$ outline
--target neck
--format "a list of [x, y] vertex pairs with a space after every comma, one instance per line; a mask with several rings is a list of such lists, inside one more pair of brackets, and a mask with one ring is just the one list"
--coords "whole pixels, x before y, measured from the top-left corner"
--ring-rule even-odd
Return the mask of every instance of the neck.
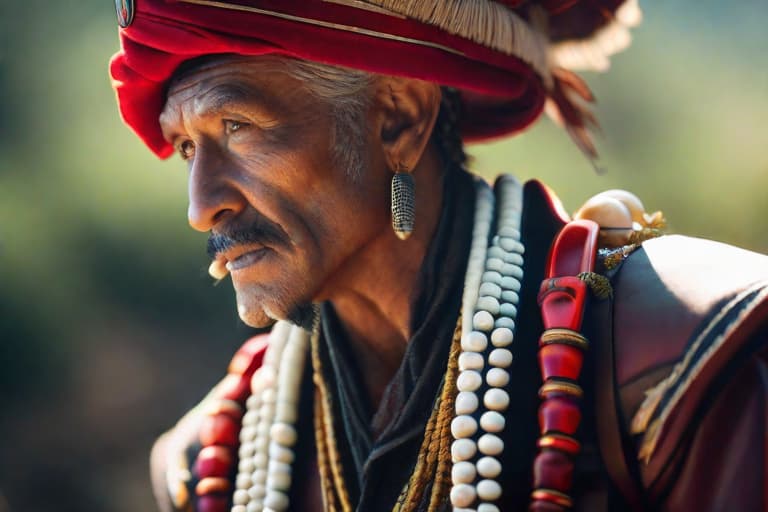
[[335, 286], [328, 296], [344, 329], [366, 384], [368, 395], [375, 409], [378, 405], [385, 389], [400, 365], [408, 342], [412, 335], [412, 305], [418, 292], [417, 288], [422, 265], [440, 219], [443, 197], [441, 162], [435, 151], [427, 151], [413, 174], [416, 193], [416, 226], [411, 236], [405, 241], [398, 239], [391, 228], [385, 230], [345, 265], [340, 275], [334, 277]]

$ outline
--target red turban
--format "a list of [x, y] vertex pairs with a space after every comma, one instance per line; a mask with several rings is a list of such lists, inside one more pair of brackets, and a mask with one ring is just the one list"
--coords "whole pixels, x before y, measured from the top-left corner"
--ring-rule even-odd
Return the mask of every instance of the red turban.
[[634, 0], [374, 0], [121, 0], [119, 7], [121, 49], [111, 60], [110, 71], [122, 118], [159, 157], [166, 158], [174, 151], [162, 136], [158, 119], [165, 100], [166, 83], [182, 62], [204, 55], [219, 54], [263, 55], [272, 53], [385, 74], [408, 76], [460, 89], [463, 105], [462, 134], [466, 140], [481, 140], [517, 132], [528, 126], [540, 115], [548, 98], [558, 115], [576, 138], [586, 134], [586, 125], [591, 117], [578, 98], [591, 99], [585, 84], [566, 69], [598, 69], [607, 67], [607, 57], [629, 44], [628, 27], [640, 20]]

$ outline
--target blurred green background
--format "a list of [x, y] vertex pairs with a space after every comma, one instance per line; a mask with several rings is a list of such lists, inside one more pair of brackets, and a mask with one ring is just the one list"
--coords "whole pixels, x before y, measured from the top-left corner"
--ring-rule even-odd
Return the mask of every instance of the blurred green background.
[[[205, 237], [186, 228], [185, 169], [181, 161], [158, 162], [119, 121], [107, 76], [107, 60], [117, 48], [114, 2], [89, 0], [66, 2], [0, 0], [0, 408], [0, 512], [82, 511], [154, 511], [147, 476], [147, 459], [151, 440], [194, 404], [223, 373], [231, 353], [250, 332], [237, 320], [230, 285], [213, 286], [206, 272]], [[610, 74], [586, 76], [598, 97], [603, 133], [599, 141], [606, 176], [597, 176], [564, 134], [544, 119], [529, 133], [507, 141], [472, 148], [475, 169], [489, 176], [501, 171], [542, 179], [557, 191], [571, 212], [596, 191], [618, 187], [636, 191], [650, 210], [663, 209], [674, 231], [718, 239], [768, 253], [768, 32], [768, 1], [644, 2], [645, 24], [636, 30], [633, 48], [616, 58]]]

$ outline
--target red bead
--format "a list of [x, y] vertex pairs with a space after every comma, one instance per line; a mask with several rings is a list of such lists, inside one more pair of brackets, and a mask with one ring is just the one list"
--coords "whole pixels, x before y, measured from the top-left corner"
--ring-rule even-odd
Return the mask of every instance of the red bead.
[[538, 357], [543, 380], [547, 380], [551, 377], [557, 377], [577, 380], [581, 372], [583, 361], [583, 353], [579, 349], [572, 346], [561, 344], [553, 344], [544, 346], [539, 349]]
[[539, 422], [542, 433], [545, 433], [554, 431], [572, 435], [575, 434], [581, 419], [581, 412], [577, 404], [568, 398], [560, 397], [554, 397], [546, 400], [542, 403], [539, 409]]
[[201, 496], [215, 494], [226, 494], [230, 492], [232, 488], [232, 484], [228, 478], [218, 477], [206, 477], [199, 481], [196, 487], [196, 495]]
[[213, 495], [205, 495], [198, 497], [196, 510], [199, 512], [229, 512], [229, 500], [227, 496], [211, 494]]
[[228, 374], [219, 384], [216, 389], [216, 394], [221, 398], [232, 400], [239, 402], [244, 402], [250, 393], [250, 376], [244, 375]]
[[269, 335], [264, 334], [255, 336], [251, 338], [242, 345], [233, 358], [229, 366], [228, 372], [237, 375], [252, 375], [255, 370], [262, 365], [264, 356], [269, 340]]
[[244, 413], [244, 409], [242, 405], [233, 400], [225, 399], [213, 399], [204, 406], [204, 415], [211, 415], [224, 414], [239, 422], [241, 420]]
[[562, 452], [551, 450], [545, 450], [537, 455], [534, 464], [534, 487], [544, 487], [557, 490], [561, 492], [565, 492], [569, 491], [572, 485], [573, 473], [574, 466], [571, 458]]
[[201, 421], [200, 436], [202, 446], [219, 445], [234, 447], [238, 445], [239, 430], [240, 424], [225, 414], [219, 414], [212, 416], [207, 416]]
[[214, 445], [205, 447], [199, 452], [194, 468], [195, 474], [199, 480], [207, 477], [226, 477], [232, 473], [234, 461], [231, 450], [223, 446]]

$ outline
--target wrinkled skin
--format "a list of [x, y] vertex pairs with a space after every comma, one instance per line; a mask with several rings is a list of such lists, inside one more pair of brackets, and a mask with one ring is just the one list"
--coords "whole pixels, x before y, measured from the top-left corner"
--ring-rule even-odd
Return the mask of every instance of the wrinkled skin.
[[[364, 167], [359, 177], [351, 178], [349, 171], [338, 166], [332, 151], [333, 122], [330, 107], [307, 93], [304, 84], [275, 68], [273, 58], [223, 58], [179, 77], [170, 88], [160, 121], [165, 135], [188, 163], [189, 223], [196, 230], [218, 234], [250, 231], [256, 240], [228, 248], [216, 256], [226, 261], [236, 293], [240, 317], [251, 326], [264, 326], [276, 319], [302, 320], [310, 304], [326, 300], [332, 301], [364, 368], [371, 366], [368, 385], [374, 402], [399, 363], [410, 333], [410, 302], [421, 262], [438, 222], [441, 200], [441, 172], [436, 153], [429, 140], [439, 105], [439, 88], [433, 84], [395, 77], [378, 77], [371, 90], [372, 98], [365, 129]], [[392, 170], [403, 166], [412, 170], [417, 188], [417, 229], [407, 242], [399, 241], [392, 231], [389, 207]]]

